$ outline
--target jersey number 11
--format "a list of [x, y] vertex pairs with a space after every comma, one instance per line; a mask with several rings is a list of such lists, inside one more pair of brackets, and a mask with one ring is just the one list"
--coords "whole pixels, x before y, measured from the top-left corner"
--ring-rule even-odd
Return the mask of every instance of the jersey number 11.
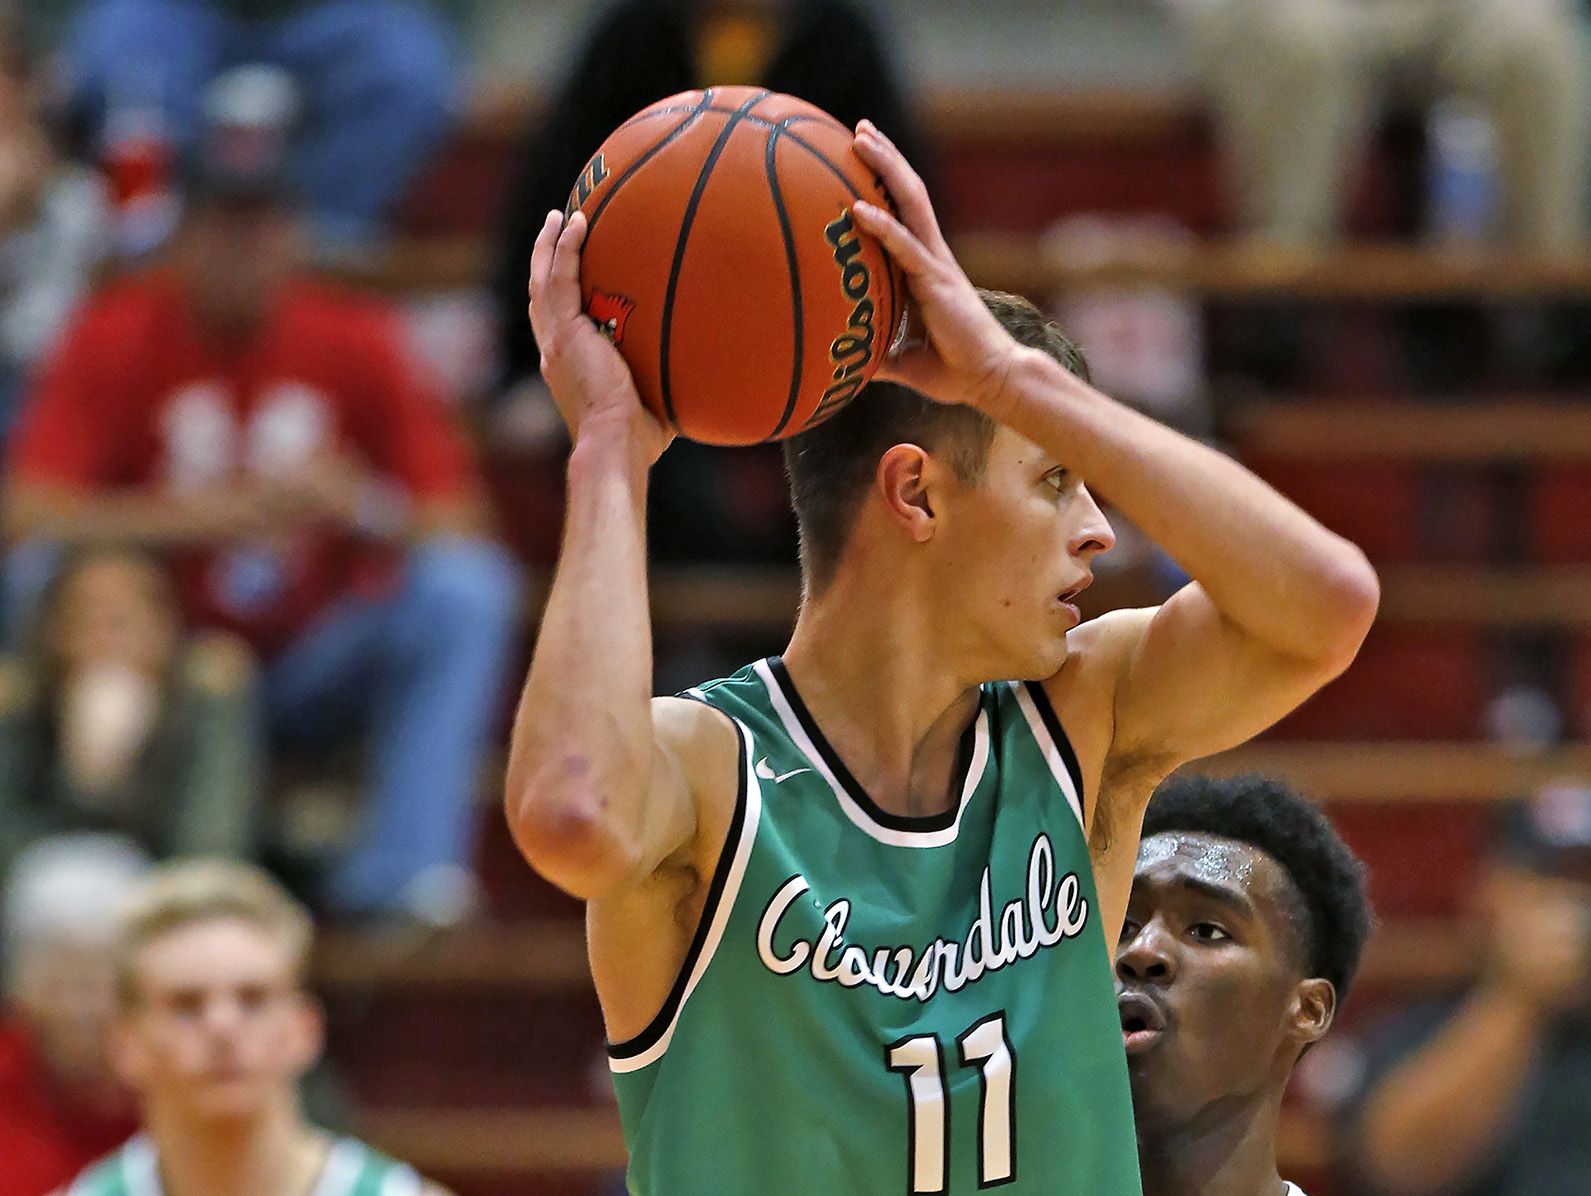
[[[946, 1191], [949, 1162], [948, 1110], [949, 1092], [943, 1057], [943, 1044], [937, 1034], [908, 1037], [886, 1046], [887, 1069], [904, 1075], [909, 1105], [908, 1142], [911, 1196], [925, 1196]], [[1014, 1181], [1015, 1113], [1013, 1095], [1016, 1062], [1001, 1010], [977, 1021], [956, 1038], [961, 1066], [976, 1066], [980, 1072], [979, 1129], [978, 1142], [980, 1189]]]

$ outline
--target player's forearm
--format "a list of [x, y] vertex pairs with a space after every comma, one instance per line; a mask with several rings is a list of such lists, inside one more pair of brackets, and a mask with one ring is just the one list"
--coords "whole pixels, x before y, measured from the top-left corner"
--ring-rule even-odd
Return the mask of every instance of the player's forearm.
[[1351, 658], [1373, 617], [1378, 597], [1376, 577], [1360, 549], [1324, 527], [1232, 459], [1108, 398], [1043, 353], [1024, 352], [1012, 372], [1001, 421], [1042, 446], [1112, 501], [1201, 584], [1226, 618], [1277, 651], [1305, 658]]
[[654, 743], [651, 717], [652, 657], [645, 556], [645, 514], [648, 461], [621, 435], [588, 435], [577, 441], [568, 468], [568, 504], [563, 545], [513, 732], [508, 775], [508, 814], [518, 840], [533, 864], [569, 887], [557, 873], [605, 866], [605, 858], [625, 849], [625, 828], [637, 824], [651, 776]]
[[1521, 1097], [1534, 1069], [1539, 1047], [1539, 1013], [1507, 994], [1483, 991], [1472, 998], [1435, 1038], [1388, 1074], [1363, 1107], [1360, 1116], [1363, 1163], [1368, 1179], [1395, 1196], [1413, 1196], [1446, 1191], [1470, 1175], [1490, 1157], [1516, 1114]]

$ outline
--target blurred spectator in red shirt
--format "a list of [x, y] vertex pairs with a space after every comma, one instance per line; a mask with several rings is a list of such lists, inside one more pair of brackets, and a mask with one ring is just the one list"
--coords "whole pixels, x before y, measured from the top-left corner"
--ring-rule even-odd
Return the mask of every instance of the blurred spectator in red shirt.
[[504, 551], [488, 537], [480, 487], [464, 437], [383, 306], [311, 283], [301, 273], [302, 227], [284, 174], [282, 142], [257, 129], [214, 129], [189, 179], [189, 213], [168, 268], [129, 278], [88, 306], [43, 374], [17, 429], [5, 495], [5, 531], [24, 548], [12, 553], [13, 598], [38, 584], [47, 545], [89, 540], [169, 550], [185, 614], [199, 627], [229, 629], [251, 642], [264, 659], [263, 696], [271, 731], [280, 742], [319, 749], [365, 728], [374, 736], [369, 801], [352, 849], [331, 880], [328, 899], [339, 910], [453, 919], [473, 898], [471, 854], [478, 755], [499, 693], [516, 603], [516, 572]]
[[124, 1141], [138, 1128], [132, 1100], [115, 1079], [107, 1050], [107, 1032], [114, 1009], [114, 972], [109, 947], [115, 932], [116, 910], [146, 865], [136, 849], [111, 836], [53, 839], [37, 846], [20, 860], [7, 888], [4, 928], [7, 1006], [0, 1016], [0, 1196], [43, 1196], [65, 1183], [91, 1161]]

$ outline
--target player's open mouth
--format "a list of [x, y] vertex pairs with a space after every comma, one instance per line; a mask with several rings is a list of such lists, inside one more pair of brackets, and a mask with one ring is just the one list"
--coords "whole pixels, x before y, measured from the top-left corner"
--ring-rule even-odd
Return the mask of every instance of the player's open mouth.
[[1091, 574], [1070, 589], [1063, 592], [1058, 596], [1060, 603], [1069, 604], [1092, 584], [1093, 579]]
[[1142, 993], [1126, 992], [1118, 996], [1118, 1009], [1121, 1020], [1124, 1047], [1130, 1056], [1151, 1049], [1164, 1035], [1166, 1021], [1164, 1013], [1156, 1001]]

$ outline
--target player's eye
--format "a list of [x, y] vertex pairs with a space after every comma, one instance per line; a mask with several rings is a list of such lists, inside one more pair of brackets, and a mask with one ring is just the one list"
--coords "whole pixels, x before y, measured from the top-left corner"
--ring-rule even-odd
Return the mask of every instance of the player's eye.
[[1207, 922], [1201, 922], [1190, 927], [1189, 933], [1197, 940], [1209, 942], [1219, 942], [1231, 940], [1231, 936], [1225, 929], [1215, 923]]
[[1123, 943], [1127, 942], [1136, 936], [1141, 928], [1140, 924], [1129, 919], [1123, 922], [1119, 941]]
[[1069, 485], [1071, 478], [1070, 472], [1064, 467], [1059, 466], [1044, 475], [1043, 481], [1049, 485], [1058, 493], [1063, 492]]

